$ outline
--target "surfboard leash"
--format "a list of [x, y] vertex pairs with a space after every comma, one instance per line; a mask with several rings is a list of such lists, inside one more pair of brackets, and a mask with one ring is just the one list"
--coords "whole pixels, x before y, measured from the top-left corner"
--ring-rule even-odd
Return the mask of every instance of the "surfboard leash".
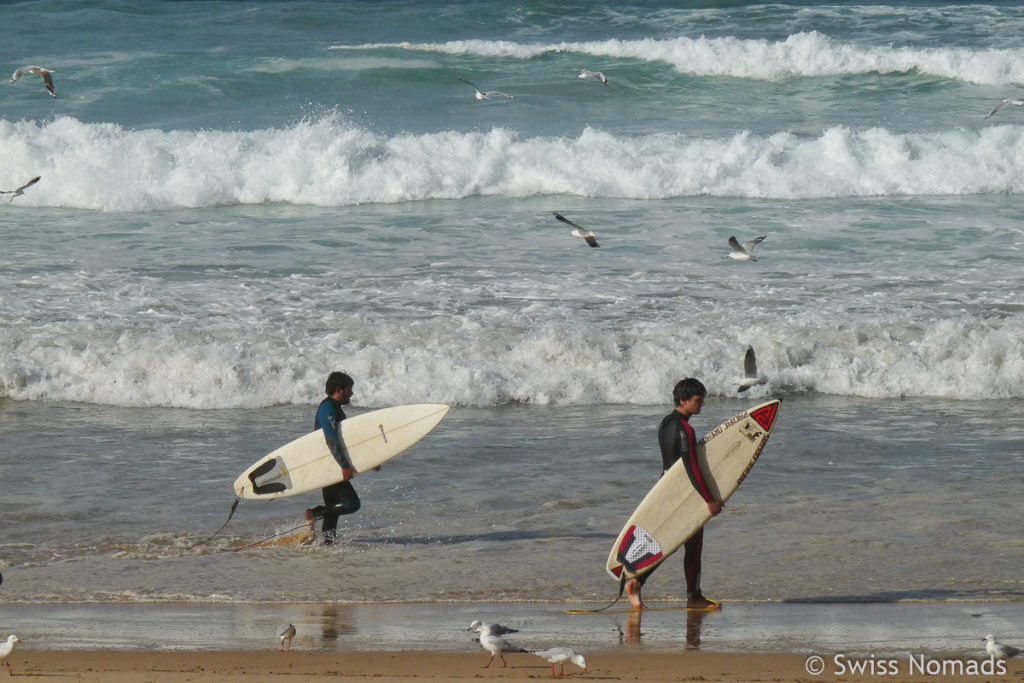
[[251, 548], [267, 542], [281, 536], [288, 534], [304, 527], [308, 527], [308, 522], [304, 522], [304, 523], [281, 532], [243, 546], [231, 549], [234, 551], [239, 551]]
[[589, 614], [602, 612], [614, 606], [621, 598], [623, 594], [625, 584], [627, 580], [625, 576], [620, 577], [620, 588], [617, 597], [609, 604], [601, 608], [590, 610], [568, 610], [567, 613], [574, 614]]
[[210, 536], [192, 545], [188, 546], [185, 550], [190, 550], [208, 542], [218, 535], [227, 525], [230, 521], [241, 499], [237, 496], [232, 504], [227, 519], [221, 527]]

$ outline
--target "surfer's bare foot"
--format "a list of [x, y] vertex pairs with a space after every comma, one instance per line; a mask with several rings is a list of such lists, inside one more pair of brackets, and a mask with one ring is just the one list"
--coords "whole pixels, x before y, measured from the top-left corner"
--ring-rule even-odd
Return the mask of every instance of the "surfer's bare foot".
[[688, 597], [687, 604], [687, 609], [702, 609], [707, 610], [720, 609], [721, 607], [720, 603], [700, 595]]
[[643, 603], [641, 593], [641, 583], [636, 579], [634, 578], [627, 581], [625, 588], [629, 601], [632, 607], [637, 610], [646, 608], [646, 605]]

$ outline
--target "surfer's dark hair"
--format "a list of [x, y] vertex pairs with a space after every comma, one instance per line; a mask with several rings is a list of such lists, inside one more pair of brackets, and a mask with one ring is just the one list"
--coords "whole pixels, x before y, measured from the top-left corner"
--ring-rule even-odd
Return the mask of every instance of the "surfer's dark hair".
[[354, 386], [354, 381], [347, 373], [336, 371], [330, 374], [326, 380], [325, 391], [328, 396], [332, 395], [339, 389], [345, 389]]
[[677, 406], [695, 397], [699, 397], [703, 398], [707, 396], [707, 391], [702, 382], [693, 377], [689, 377], [677, 382], [673, 390], [673, 397], [674, 401]]

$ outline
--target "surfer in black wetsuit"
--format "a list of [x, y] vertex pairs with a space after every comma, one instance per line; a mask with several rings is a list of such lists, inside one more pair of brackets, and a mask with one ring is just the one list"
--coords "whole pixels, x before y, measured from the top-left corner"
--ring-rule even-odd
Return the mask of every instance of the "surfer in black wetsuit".
[[354, 380], [345, 373], [335, 371], [328, 376], [325, 387], [327, 396], [318, 406], [314, 429], [322, 429], [328, 447], [342, 469], [342, 481], [323, 488], [322, 492], [324, 503], [323, 507], [314, 508], [314, 513], [323, 515], [322, 529], [324, 545], [330, 545], [335, 541], [338, 518], [342, 515], [354, 513], [360, 508], [360, 500], [350, 480], [358, 473], [353, 466], [341, 436], [341, 422], [347, 417], [341, 407], [349, 403], [353, 394]]
[[[697, 441], [694, 430], [689, 424], [689, 418], [700, 413], [707, 393], [703, 384], [695, 378], [685, 378], [676, 384], [673, 391], [675, 409], [661, 421], [658, 432], [664, 474], [677, 460], [682, 460], [692, 484], [704, 500], [711, 515], [715, 516], [721, 512], [723, 503], [714, 499], [707, 485], [705, 476], [697, 460]], [[704, 597], [700, 587], [701, 558], [703, 539], [703, 527], [684, 544], [684, 568], [687, 586], [687, 607], [701, 609], [715, 608], [719, 604]], [[630, 579], [625, 587], [633, 608], [642, 608], [641, 587], [654, 571], [652, 570], [643, 576]]]

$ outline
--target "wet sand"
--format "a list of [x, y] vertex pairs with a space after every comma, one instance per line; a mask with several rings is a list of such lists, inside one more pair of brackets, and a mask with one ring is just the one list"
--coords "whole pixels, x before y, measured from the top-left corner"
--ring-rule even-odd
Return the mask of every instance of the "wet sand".
[[[508, 668], [501, 668], [499, 659], [486, 670], [487, 654], [428, 652], [358, 652], [342, 653], [262, 651], [258, 652], [211, 652], [39, 651], [17, 650], [10, 660], [17, 678], [51, 681], [101, 681], [105, 683], [180, 682], [287, 681], [291, 682], [372, 680], [381, 682], [417, 680], [475, 680], [532, 681], [550, 679], [552, 669], [546, 662], [531, 654], [508, 654]], [[828, 670], [817, 676], [807, 673], [808, 656], [787, 654], [707, 653], [694, 651], [677, 653], [614, 652], [588, 654], [589, 673], [571, 664], [566, 666], [566, 678], [580, 680], [752, 682], [832, 680], [857, 681], [900, 681], [923, 680], [946, 682], [971, 680], [1020, 681], [1024, 673], [1024, 661], [926, 660], [912, 670], [908, 659], [861, 661], [876, 667], [875, 672], [851, 673], [839, 670], [831, 659], [824, 660]], [[995, 675], [970, 673], [994, 666]]]

